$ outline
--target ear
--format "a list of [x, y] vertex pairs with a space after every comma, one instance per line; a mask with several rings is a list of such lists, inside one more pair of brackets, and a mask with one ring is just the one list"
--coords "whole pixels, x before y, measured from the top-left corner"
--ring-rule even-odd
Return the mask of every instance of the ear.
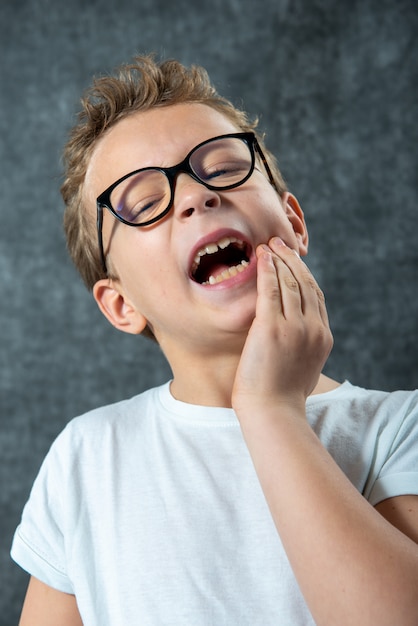
[[114, 327], [124, 332], [132, 334], [141, 334], [147, 325], [147, 319], [127, 300], [119, 286], [116, 282], [109, 279], [101, 279], [93, 286], [93, 294], [99, 308], [103, 314]]
[[301, 256], [307, 256], [309, 239], [306, 223], [303, 212], [296, 197], [292, 194], [286, 191], [282, 196], [283, 207], [290, 222], [292, 224], [293, 230], [297, 239], [299, 248], [298, 251]]

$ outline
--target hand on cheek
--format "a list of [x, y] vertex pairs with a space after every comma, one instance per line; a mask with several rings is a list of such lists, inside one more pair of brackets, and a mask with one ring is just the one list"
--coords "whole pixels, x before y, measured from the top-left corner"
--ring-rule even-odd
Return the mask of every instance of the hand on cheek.
[[237, 410], [243, 406], [262, 406], [285, 403], [304, 407], [307, 396], [313, 391], [333, 343], [323, 295], [310, 271], [295, 251], [288, 248], [280, 238], [273, 238], [268, 245], [262, 245], [257, 248], [258, 266], [257, 297], [256, 314], [244, 347], [234, 384], [232, 403]]

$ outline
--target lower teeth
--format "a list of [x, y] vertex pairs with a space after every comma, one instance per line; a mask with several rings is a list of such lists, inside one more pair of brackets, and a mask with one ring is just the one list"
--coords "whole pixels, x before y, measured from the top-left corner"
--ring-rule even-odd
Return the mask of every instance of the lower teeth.
[[215, 277], [211, 275], [208, 280], [201, 284], [206, 285], [211, 285], [219, 283], [224, 281], [230, 278], [243, 271], [249, 265], [249, 261], [243, 260], [239, 265], [230, 267], [226, 269], [217, 276]]

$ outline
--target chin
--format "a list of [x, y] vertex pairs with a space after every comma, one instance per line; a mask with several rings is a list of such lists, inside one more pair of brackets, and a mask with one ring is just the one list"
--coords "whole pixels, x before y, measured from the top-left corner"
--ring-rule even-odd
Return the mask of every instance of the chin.
[[238, 307], [237, 311], [230, 316], [225, 326], [225, 330], [231, 335], [242, 336], [246, 337], [255, 318], [255, 303], [256, 297], [254, 297], [254, 302], [252, 305], [248, 304], [245, 308], [242, 305]]

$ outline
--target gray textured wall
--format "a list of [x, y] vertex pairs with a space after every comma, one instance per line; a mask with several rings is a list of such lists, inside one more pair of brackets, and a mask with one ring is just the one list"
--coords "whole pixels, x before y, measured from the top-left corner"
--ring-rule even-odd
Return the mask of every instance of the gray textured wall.
[[170, 374], [157, 348], [149, 342], [118, 334], [99, 314], [67, 259], [61, 228], [62, 208], [58, 191], [60, 180], [60, 152], [82, 91], [93, 74], [103, 73], [138, 52], [156, 51], [163, 56], [205, 64], [221, 92], [261, 116], [261, 126], [268, 132], [268, 144], [275, 150], [289, 184], [304, 208], [311, 233], [310, 265], [325, 290], [336, 344], [326, 372], [361, 385], [389, 389], [418, 386], [417, 206], [417, 123], [418, 17], [415, 0], [263, 0], [216, 0], [196, 2], [161, 0], [2, 0], [0, 11], [0, 140], [0, 425], [1, 429], [0, 624], [15, 625], [27, 577], [8, 560], [10, 540], [37, 469], [53, 438], [70, 418], [92, 407], [128, 396], [166, 379]]

